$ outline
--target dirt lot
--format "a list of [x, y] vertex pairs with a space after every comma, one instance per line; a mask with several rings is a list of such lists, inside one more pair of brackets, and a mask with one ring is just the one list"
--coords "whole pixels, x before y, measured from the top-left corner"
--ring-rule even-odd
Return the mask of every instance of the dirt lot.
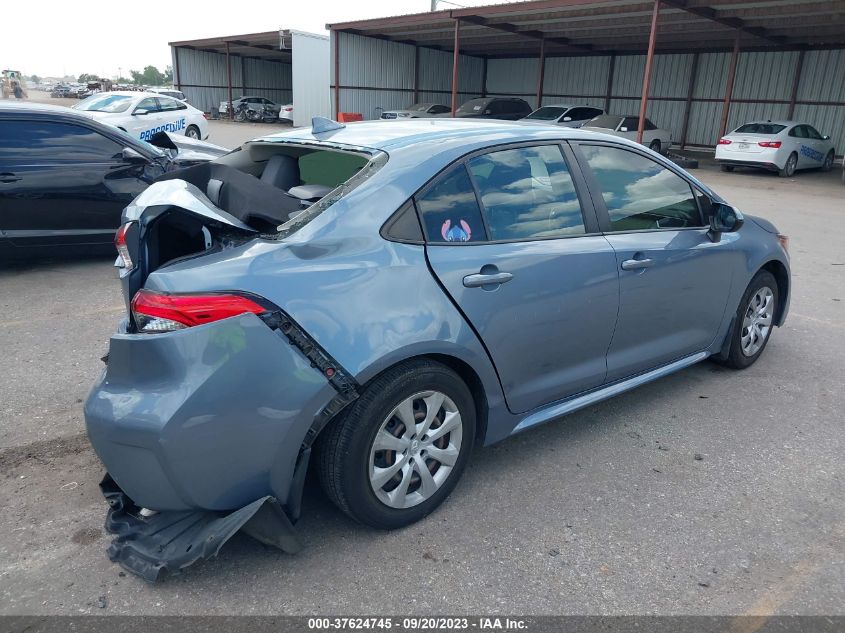
[[0, 342], [5, 366], [0, 388], [0, 614], [167, 614], [462, 613], [635, 614], [845, 613], [845, 360], [845, 191], [836, 174], [802, 173], [790, 180], [751, 171], [724, 174], [706, 166], [698, 175], [746, 212], [766, 216], [791, 236], [794, 287], [790, 317], [754, 368], [737, 373], [704, 363], [475, 454], [462, 482], [445, 505], [421, 523], [393, 533], [379, 533], [355, 525], [333, 508], [310, 480], [301, 526], [307, 548], [297, 556], [284, 555], [239, 535], [223, 549], [220, 557], [154, 586], [122, 572], [105, 558], [104, 504], [96, 487], [102, 471], [85, 438], [81, 404], [103, 364], [99, 361], [122, 307], [111, 259], [30, 262], [0, 269]]

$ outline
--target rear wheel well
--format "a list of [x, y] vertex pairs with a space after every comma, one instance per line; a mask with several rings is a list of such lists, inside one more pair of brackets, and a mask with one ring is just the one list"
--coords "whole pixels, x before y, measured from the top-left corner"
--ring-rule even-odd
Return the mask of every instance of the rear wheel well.
[[488, 413], [488, 404], [483, 384], [475, 371], [470, 365], [455, 357], [442, 354], [431, 354], [423, 356], [447, 366], [458, 374], [470, 390], [474, 401], [476, 412], [476, 442], [482, 444], [486, 436]]
[[776, 260], [772, 260], [763, 265], [761, 269], [769, 272], [774, 276], [778, 286], [778, 293], [779, 299], [775, 316], [775, 323], [779, 325], [782, 321], [785, 304], [786, 306], [789, 290], [789, 277], [785, 265]]

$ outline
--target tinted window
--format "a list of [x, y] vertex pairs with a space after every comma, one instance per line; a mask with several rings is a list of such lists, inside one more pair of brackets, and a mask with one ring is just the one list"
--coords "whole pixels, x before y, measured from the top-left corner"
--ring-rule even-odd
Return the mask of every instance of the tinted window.
[[786, 126], [776, 124], [764, 123], [750, 123], [741, 126], [734, 131], [734, 133], [744, 134], [751, 134], [774, 135], [778, 134], [785, 129]]
[[186, 105], [183, 103], [169, 98], [165, 98], [161, 97], [163, 98], [159, 98], [160, 111], [171, 111], [175, 110], [186, 109]]
[[159, 110], [158, 106], [157, 99], [153, 98], [145, 98], [136, 106], [135, 111], [140, 110], [146, 110], [150, 112], [155, 112]]
[[452, 111], [449, 107], [442, 105], [435, 105], [430, 108], [428, 112], [434, 114], [440, 114]]
[[537, 109], [526, 117], [528, 119], [534, 120], [553, 121], [560, 117], [564, 113], [565, 108], [554, 106], [547, 106]]
[[816, 140], [822, 140], [823, 138], [822, 136], [816, 129], [809, 125], [806, 125], [805, 128], [807, 132], [808, 138]]
[[473, 99], [461, 105], [457, 110], [457, 112], [466, 113], [480, 114], [489, 103], [489, 99]]
[[[644, 124], [644, 129], [647, 130], [654, 130], [658, 128], [648, 119], [645, 119]], [[638, 120], [637, 122], [637, 128], [638, 126]]]
[[806, 126], [800, 125], [794, 127], [789, 133], [789, 137], [803, 138], [807, 138]]
[[558, 146], [550, 145], [500, 151], [480, 156], [469, 161], [469, 168], [478, 187], [492, 240], [507, 240], [552, 237], [585, 233], [583, 219], [579, 202], [571, 176]]
[[589, 126], [594, 127], [615, 130], [622, 119], [622, 117], [610, 115], [600, 115], [589, 122]]
[[639, 123], [637, 118], [633, 117], [626, 117], [622, 123], [622, 126], [620, 127], [620, 131], [623, 131], [623, 128], [627, 128], [627, 131], [631, 132], [632, 131], [637, 131]]
[[471, 242], [482, 241], [486, 239], [483, 222], [473, 187], [464, 165], [462, 165], [453, 169], [416, 200], [429, 242]]
[[600, 114], [600, 111], [593, 108], [581, 107], [573, 108], [566, 113], [566, 117], [571, 117], [572, 121], [579, 121], [588, 120], [593, 118]]
[[51, 164], [67, 162], [110, 162], [121, 153], [122, 147], [117, 143], [95, 131], [79, 125], [54, 122], [32, 121], [0, 121], [0, 161], [6, 164], [13, 161], [19, 164]]
[[597, 181], [609, 213], [612, 231], [622, 231], [703, 226], [698, 207], [689, 184], [677, 175], [650, 159], [630, 151], [604, 146], [581, 146], [582, 150]]

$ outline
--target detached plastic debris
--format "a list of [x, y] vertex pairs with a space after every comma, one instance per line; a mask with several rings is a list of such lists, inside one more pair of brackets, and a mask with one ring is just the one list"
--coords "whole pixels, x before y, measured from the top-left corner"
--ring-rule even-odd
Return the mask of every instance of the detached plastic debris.
[[105, 529], [116, 536], [106, 552], [110, 560], [118, 563], [127, 570], [153, 583], [167, 574], [175, 574], [199, 560], [216, 556], [223, 545], [240, 529], [262, 543], [276, 547], [289, 553], [297, 553], [302, 547], [292, 523], [275, 497], [267, 496], [229, 513], [206, 511], [165, 511], [143, 515], [140, 509], [119, 487], [107, 473], [100, 485], [101, 490], [109, 505]]

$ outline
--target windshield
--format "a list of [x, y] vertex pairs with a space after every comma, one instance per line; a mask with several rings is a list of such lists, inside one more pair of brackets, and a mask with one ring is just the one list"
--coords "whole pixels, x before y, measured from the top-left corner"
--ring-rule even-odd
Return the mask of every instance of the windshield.
[[735, 130], [735, 133], [744, 134], [777, 135], [787, 127], [782, 125], [767, 123], [750, 123], [741, 126]]
[[568, 108], [549, 106], [538, 108], [533, 112], [524, 118], [528, 119], [548, 121], [555, 120], [564, 114]]
[[457, 112], [470, 113], [478, 112], [482, 111], [484, 107], [488, 104], [488, 100], [484, 99], [475, 99], [467, 102], [460, 106], [457, 110]]
[[86, 111], [93, 111], [111, 113], [117, 113], [126, 111], [130, 106], [134, 98], [126, 95], [102, 94], [97, 94], [83, 100], [74, 106], [74, 109]]
[[429, 106], [429, 104], [413, 104], [407, 108], [408, 111], [412, 111], [421, 112], [427, 110]]
[[617, 128], [622, 119], [622, 117], [610, 115], [600, 115], [587, 122], [584, 127], [593, 127], [614, 130]]

